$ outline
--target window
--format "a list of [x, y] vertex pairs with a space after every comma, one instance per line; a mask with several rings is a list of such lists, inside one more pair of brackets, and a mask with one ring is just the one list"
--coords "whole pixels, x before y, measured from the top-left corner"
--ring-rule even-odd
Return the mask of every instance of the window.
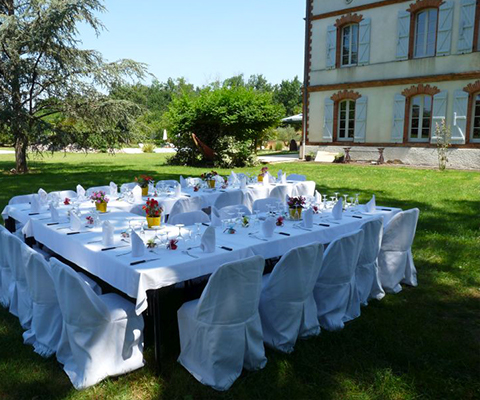
[[411, 98], [410, 113], [410, 129], [409, 140], [416, 142], [428, 142], [430, 137], [432, 114], [432, 96], [428, 95], [420, 95]]
[[359, 33], [358, 24], [351, 24], [343, 27], [342, 31], [341, 62], [341, 66], [348, 66], [357, 65], [358, 61], [358, 39]]
[[338, 121], [338, 140], [350, 141], [354, 139], [355, 123], [355, 101], [351, 100], [347, 100], [339, 102]]
[[414, 57], [417, 58], [435, 56], [437, 27], [438, 9], [428, 9], [417, 13], [415, 21]]
[[472, 125], [471, 142], [480, 142], [480, 93], [475, 94], [473, 100], [472, 121]]

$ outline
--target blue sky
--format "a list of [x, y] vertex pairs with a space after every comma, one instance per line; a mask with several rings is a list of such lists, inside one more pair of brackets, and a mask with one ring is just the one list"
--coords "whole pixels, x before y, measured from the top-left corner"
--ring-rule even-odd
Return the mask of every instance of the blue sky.
[[80, 30], [83, 47], [100, 51], [110, 61], [122, 58], [128, 58], [147, 63], [150, 71], [161, 81], [182, 76], [195, 85], [202, 85], [217, 79], [224, 79], [242, 72], [248, 77], [252, 74], [263, 74], [270, 82], [278, 83], [283, 79], [291, 79], [296, 75], [303, 80], [304, 28], [305, 0], [105, 0], [108, 12], [98, 15], [107, 28], [98, 39], [91, 29], [82, 26]]

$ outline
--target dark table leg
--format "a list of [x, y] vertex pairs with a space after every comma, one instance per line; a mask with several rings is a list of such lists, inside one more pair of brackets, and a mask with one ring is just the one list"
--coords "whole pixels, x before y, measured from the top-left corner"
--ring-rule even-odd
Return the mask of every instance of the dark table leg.
[[7, 230], [8, 230], [12, 233], [14, 233], [16, 229], [16, 223], [14, 218], [8, 217], [5, 222], [5, 226]]

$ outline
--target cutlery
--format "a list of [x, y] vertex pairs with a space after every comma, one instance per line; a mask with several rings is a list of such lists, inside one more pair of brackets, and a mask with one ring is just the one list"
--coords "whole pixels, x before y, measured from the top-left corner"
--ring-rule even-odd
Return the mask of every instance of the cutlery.
[[130, 263], [131, 267], [132, 266], [136, 265], [150, 262], [155, 261], [161, 259], [159, 258], [155, 258], [153, 259], [145, 260], [135, 261]]
[[187, 255], [193, 258], [194, 258], [198, 259], [199, 257], [188, 252], [190, 251], [186, 250], [183, 250], [182, 253]]
[[88, 242], [86, 243], [88, 244], [100, 243], [103, 241], [101, 240], [97, 240]]
[[254, 234], [250, 233], [249, 236], [256, 239], [267, 242], [268, 240], [264, 238], [259, 237]]
[[363, 217], [355, 215], [350, 216], [353, 218], [362, 219]]
[[286, 236], [291, 236], [291, 234], [284, 232], [277, 232], [278, 234]]
[[48, 220], [52, 218], [49, 217], [45, 218], [37, 219], [40, 221], [44, 220]]
[[63, 227], [55, 229], [58, 231], [59, 230], [69, 229], [69, 227]]
[[337, 224], [341, 224], [340, 223], [335, 221], [329, 220], [327, 221], [330, 223]]
[[312, 231], [312, 229], [311, 228], [307, 228], [300, 225], [294, 225], [294, 228], [300, 229], [308, 231]]
[[101, 251], [106, 251], [115, 249], [120, 248], [129, 247], [126, 245], [122, 245], [124, 246], [116, 246], [104, 248], [101, 249]]
[[229, 251], [233, 251], [233, 248], [228, 247], [224, 246], [218, 246], [219, 248]]
[[38, 213], [30, 213], [27, 215], [31, 216], [38, 215], [41, 213], [36, 212]]
[[128, 252], [117, 255], [115, 256], [118, 257], [127, 255], [131, 253], [131, 251], [128, 251]]
[[209, 227], [210, 225], [206, 223], [202, 223], [203, 226], [205, 226]]
[[393, 211], [391, 209], [385, 208], [381, 208], [381, 210], [386, 211]]
[[320, 226], [329, 227], [331, 226], [328, 224], [319, 223], [318, 225]]
[[200, 248], [200, 245], [196, 246], [195, 246], [187, 248], [188, 251], [196, 248]]

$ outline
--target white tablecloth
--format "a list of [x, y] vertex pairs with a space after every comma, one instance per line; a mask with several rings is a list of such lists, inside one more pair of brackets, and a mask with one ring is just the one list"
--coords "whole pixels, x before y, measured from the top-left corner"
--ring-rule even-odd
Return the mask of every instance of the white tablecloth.
[[[266, 241], [249, 236], [248, 233], [259, 231], [259, 227], [239, 228], [235, 234], [222, 233], [222, 228], [216, 228], [217, 244], [234, 249], [230, 251], [217, 247], [214, 253], [206, 254], [197, 248], [189, 251], [200, 258], [196, 259], [182, 253], [182, 246], [177, 250], [158, 249], [155, 254], [147, 251], [143, 257], [133, 258], [130, 254], [122, 255], [130, 250], [129, 245], [121, 240], [120, 233], [128, 227], [128, 220], [145, 221], [141, 217], [122, 211], [102, 214], [100, 219], [111, 221], [115, 228], [115, 246], [127, 246], [103, 252], [101, 228], [82, 228], [81, 234], [67, 235], [70, 231], [68, 223], [53, 225], [49, 218], [49, 212], [28, 217], [29, 210], [23, 211], [25, 205], [10, 206], [10, 216], [19, 216], [18, 220], [30, 220], [29, 225], [31, 236], [64, 258], [76, 264], [136, 300], [136, 310], [139, 315], [147, 308], [147, 290], [156, 289], [212, 273], [224, 263], [245, 258], [254, 255], [260, 255], [266, 258], [278, 257], [293, 248], [316, 241], [326, 244], [341, 235], [359, 228], [365, 221], [382, 215], [388, 220], [400, 210], [391, 208], [387, 210], [379, 206], [374, 214], [360, 214], [355, 218], [347, 213], [341, 221], [329, 221], [329, 213], [315, 216], [314, 227], [311, 231], [295, 228], [295, 222], [285, 220], [285, 226], [276, 228], [274, 236]], [[178, 228], [166, 225], [165, 230], [171, 237], [178, 233]], [[132, 266], [130, 262], [160, 258], [159, 260]], [[147, 230], [144, 241], [152, 238], [155, 233]], [[61, 222], [66, 221], [66, 211], [60, 212]], [[329, 224], [329, 227], [320, 226], [319, 223]], [[284, 236], [278, 232], [287, 233], [291, 236]], [[201, 226], [202, 232], [207, 227]]]

